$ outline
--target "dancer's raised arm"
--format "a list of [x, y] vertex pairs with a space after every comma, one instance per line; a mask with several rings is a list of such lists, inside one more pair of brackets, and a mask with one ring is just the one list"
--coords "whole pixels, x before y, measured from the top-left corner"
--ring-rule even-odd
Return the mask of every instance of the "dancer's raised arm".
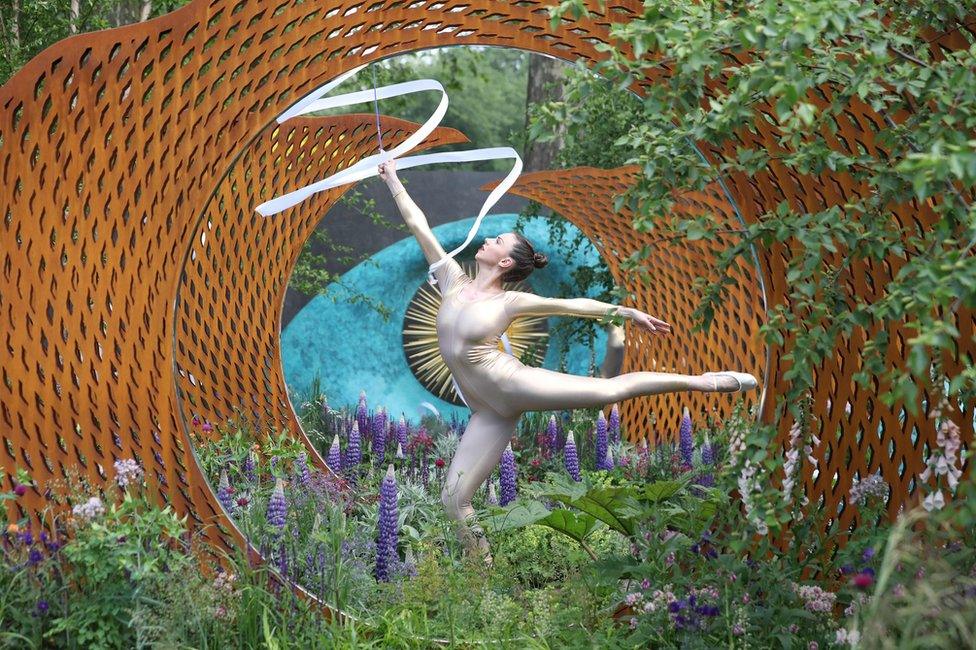
[[[436, 239], [430, 228], [425, 215], [407, 193], [396, 173], [395, 159], [386, 163], [379, 165], [379, 175], [387, 184], [404, 221], [417, 240], [427, 261], [431, 264], [447, 257], [447, 253]], [[459, 274], [464, 275], [460, 266], [452, 257], [435, 271], [435, 276], [442, 289], [447, 286], [449, 280]]]
[[506, 297], [506, 308], [510, 317], [527, 316], [557, 316], [561, 315], [594, 318], [600, 318], [606, 315], [618, 315], [633, 322], [642, 328], [650, 332], [663, 334], [671, 332], [671, 325], [636, 309], [607, 303], [588, 298], [573, 298], [567, 299], [543, 297], [527, 292], [508, 291]]

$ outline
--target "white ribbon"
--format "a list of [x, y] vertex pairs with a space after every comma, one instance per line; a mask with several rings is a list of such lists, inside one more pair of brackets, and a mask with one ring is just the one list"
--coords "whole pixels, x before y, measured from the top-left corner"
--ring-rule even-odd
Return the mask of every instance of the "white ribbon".
[[[431, 116], [418, 130], [393, 149], [368, 156], [348, 168], [319, 181], [261, 204], [255, 210], [263, 216], [267, 217], [292, 207], [316, 193], [365, 179], [377, 175], [379, 164], [395, 159], [419, 145], [436, 129], [446, 113], [448, 105], [448, 96], [442, 85], [435, 80], [425, 79], [344, 94], [335, 97], [322, 99], [331, 90], [364, 68], [359, 66], [309, 94], [276, 119], [279, 124], [303, 114], [425, 91], [439, 91], [441, 95], [440, 103]], [[469, 245], [477, 233], [483, 218], [520, 175], [524, 163], [512, 147], [495, 147], [456, 152], [447, 152], [414, 156], [398, 160], [398, 169], [448, 162], [468, 162], [509, 158], [514, 160], [512, 170], [487, 197], [464, 242], [441, 259], [430, 265], [428, 271], [428, 283], [435, 285], [434, 271]]]

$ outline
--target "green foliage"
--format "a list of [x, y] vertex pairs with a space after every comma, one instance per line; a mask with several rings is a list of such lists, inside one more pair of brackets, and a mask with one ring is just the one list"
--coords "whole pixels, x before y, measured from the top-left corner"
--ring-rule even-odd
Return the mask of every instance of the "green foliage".
[[[99, 30], [139, 21], [147, 2], [143, 0], [77, 0], [77, 14], [72, 15], [70, 2], [66, 0], [20, 0], [0, 4], [0, 84], [4, 83], [31, 58], [56, 42], [75, 33]], [[174, 10], [184, 5], [189, 0], [148, 0], [149, 17], [156, 17]]]
[[[913, 412], [928, 384], [928, 366], [955, 356], [960, 335], [952, 315], [959, 307], [976, 308], [976, 258], [969, 254], [976, 236], [970, 192], [976, 179], [972, 134], [976, 119], [976, 46], [934, 57], [929, 48], [930, 33], [950, 30], [971, 39], [960, 23], [974, 8], [973, 2], [949, 3], [939, 0], [887, 3], [753, 0], [744, 4], [680, 2], [647, 6], [643, 14], [611, 28], [612, 44], [598, 46], [608, 59], [596, 69], [619, 89], [649, 75], [659, 80], [646, 88], [641, 114], [608, 150], [643, 169], [639, 182], [617, 201], [635, 210], [635, 231], [714, 240], [720, 227], [714, 218], [687, 217], [673, 210], [675, 192], [698, 189], [732, 174], [754, 176], [772, 167], [789, 171], [801, 184], [826, 170], [846, 175], [862, 188], [837, 205], [809, 206], [784, 201], [762, 214], [752, 214], [719, 256], [716, 269], [696, 284], [698, 326], [707, 329], [731, 282], [728, 271], [739, 264], [752, 269], [755, 247], [786, 251], [787, 296], [771, 306], [761, 333], [771, 346], [790, 344], [786, 355], [789, 390], [778, 398], [788, 405], [812, 385], [814, 369], [839, 350], [854, 351], [860, 385], [882, 384], [887, 405], [902, 400]], [[541, 109], [543, 131], [567, 119], [569, 131], [590, 125], [585, 91], [578, 91], [564, 104]], [[878, 113], [872, 149], [839, 138], [839, 126], [848, 122], [847, 111], [866, 104]], [[965, 405], [976, 396], [972, 359], [961, 358], [950, 379], [952, 397]], [[872, 294], [856, 295], [853, 279], [883, 258], [895, 277]], [[927, 201], [936, 218], [924, 227], [892, 220], [892, 206]], [[903, 323], [916, 334], [907, 341], [907, 366], [888, 351], [890, 326]], [[630, 253], [623, 268], [651, 282], [648, 246]], [[553, 20], [583, 10], [580, 2], [571, 0], [552, 9]], [[756, 123], [775, 125], [771, 142], [753, 137]], [[710, 164], [691, 144], [706, 141], [718, 157]], [[598, 94], [606, 82], [580, 79]], [[707, 84], [720, 77], [725, 83], [714, 91]]]

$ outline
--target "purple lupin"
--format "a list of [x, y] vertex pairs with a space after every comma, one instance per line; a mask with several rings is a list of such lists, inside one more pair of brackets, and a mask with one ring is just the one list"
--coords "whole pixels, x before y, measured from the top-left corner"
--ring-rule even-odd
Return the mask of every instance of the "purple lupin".
[[341, 451], [339, 437], [336, 433], [329, 450], [326, 462], [329, 468], [335, 473], [341, 472]]
[[555, 415], [551, 415], [547, 427], [547, 444], [551, 452], [555, 452], [557, 450], [558, 440], [558, 429]]
[[377, 528], [375, 577], [377, 581], [390, 581], [391, 571], [397, 557], [398, 534], [397, 529], [398, 514], [397, 509], [398, 493], [397, 486], [393, 465], [390, 464], [381, 485]]
[[345, 455], [343, 465], [344, 470], [351, 474], [358, 466], [361, 461], [361, 453], [360, 444], [361, 440], [358, 422], [353, 422]]
[[598, 415], [596, 426], [595, 455], [595, 468], [598, 470], [604, 470], [608, 469], [606, 462], [608, 446], [607, 428], [607, 420], [601, 410]]
[[311, 482], [311, 476], [308, 464], [307, 454], [305, 452], [301, 452], [297, 457], [294, 466], [297, 482], [302, 488], [307, 488]]
[[692, 424], [689, 411], [686, 406], [681, 422], [679, 432], [679, 444], [682, 463], [690, 468], [693, 463], [694, 446], [693, 439]]
[[612, 444], [619, 444], [621, 438], [619, 406], [615, 402], [612, 407], [608, 422], [609, 430], [609, 438]]
[[570, 430], [567, 434], [566, 443], [564, 447], [564, 463], [567, 470], [571, 477], [577, 482], [581, 481], [579, 459], [573, 433]]
[[384, 407], [380, 407], [378, 411], [374, 416], [372, 424], [372, 450], [374, 463], [378, 466], [382, 464], [385, 456], [386, 434], [386, 415]]
[[612, 449], [608, 447], [606, 457], [605, 456], [604, 469], [609, 471], [615, 469], [615, 463], [612, 451]]
[[514, 454], [511, 447], [510, 441], [501, 457], [500, 464], [500, 489], [501, 493], [500, 498], [499, 505], [504, 506], [514, 501], [516, 497], [516, 470]]
[[287, 515], [287, 503], [284, 492], [284, 483], [282, 479], [278, 478], [268, 503], [266, 516], [268, 524], [277, 529], [277, 535], [280, 535], [286, 525]]
[[233, 489], [230, 485], [226, 470], [222, 470], [220, 475], [219, 484], [217, 495], [219, 501], [224, 508], [229, 514], [233, 514], [235, 509], [235, 502], [233, 498]]
[[253, 451], [249, 451], [243, 462], [243, 472], [247, 480], [252, 483], [257, 481], [256, 463]]
[[401, 414], [396, 426], [396, 438], [401, 448], [406, 449], [408, 445], [407, 429], [407, 425], [404, 414]]

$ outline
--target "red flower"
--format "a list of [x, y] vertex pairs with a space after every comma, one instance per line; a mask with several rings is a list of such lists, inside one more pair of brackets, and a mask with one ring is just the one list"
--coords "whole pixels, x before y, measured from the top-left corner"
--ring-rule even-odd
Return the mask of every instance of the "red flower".
[[245, 497], [241, 497], [237, 499], [237, 504], [242, 507], [246, 506], [249, 502], [249, 500]]
[[201, 422], [198, 416], [193, 416], [192, 421], [193, 426], [199, 426]]
[[530, 461], [530, 465], [535, 468], [535, 467], [539, 467], [542, 461], [538, 458], [534, 458]]
[[435, 466], [439, 468], [443, 468], [445, 464], [445, 461], [441, 458], [437, 458], [435, 461]]
[[874, 577], [868, 573], [862, 572], [855, 575], [852, 579], [852, 584], [859, 589], [868, 589], [873, 585]]

